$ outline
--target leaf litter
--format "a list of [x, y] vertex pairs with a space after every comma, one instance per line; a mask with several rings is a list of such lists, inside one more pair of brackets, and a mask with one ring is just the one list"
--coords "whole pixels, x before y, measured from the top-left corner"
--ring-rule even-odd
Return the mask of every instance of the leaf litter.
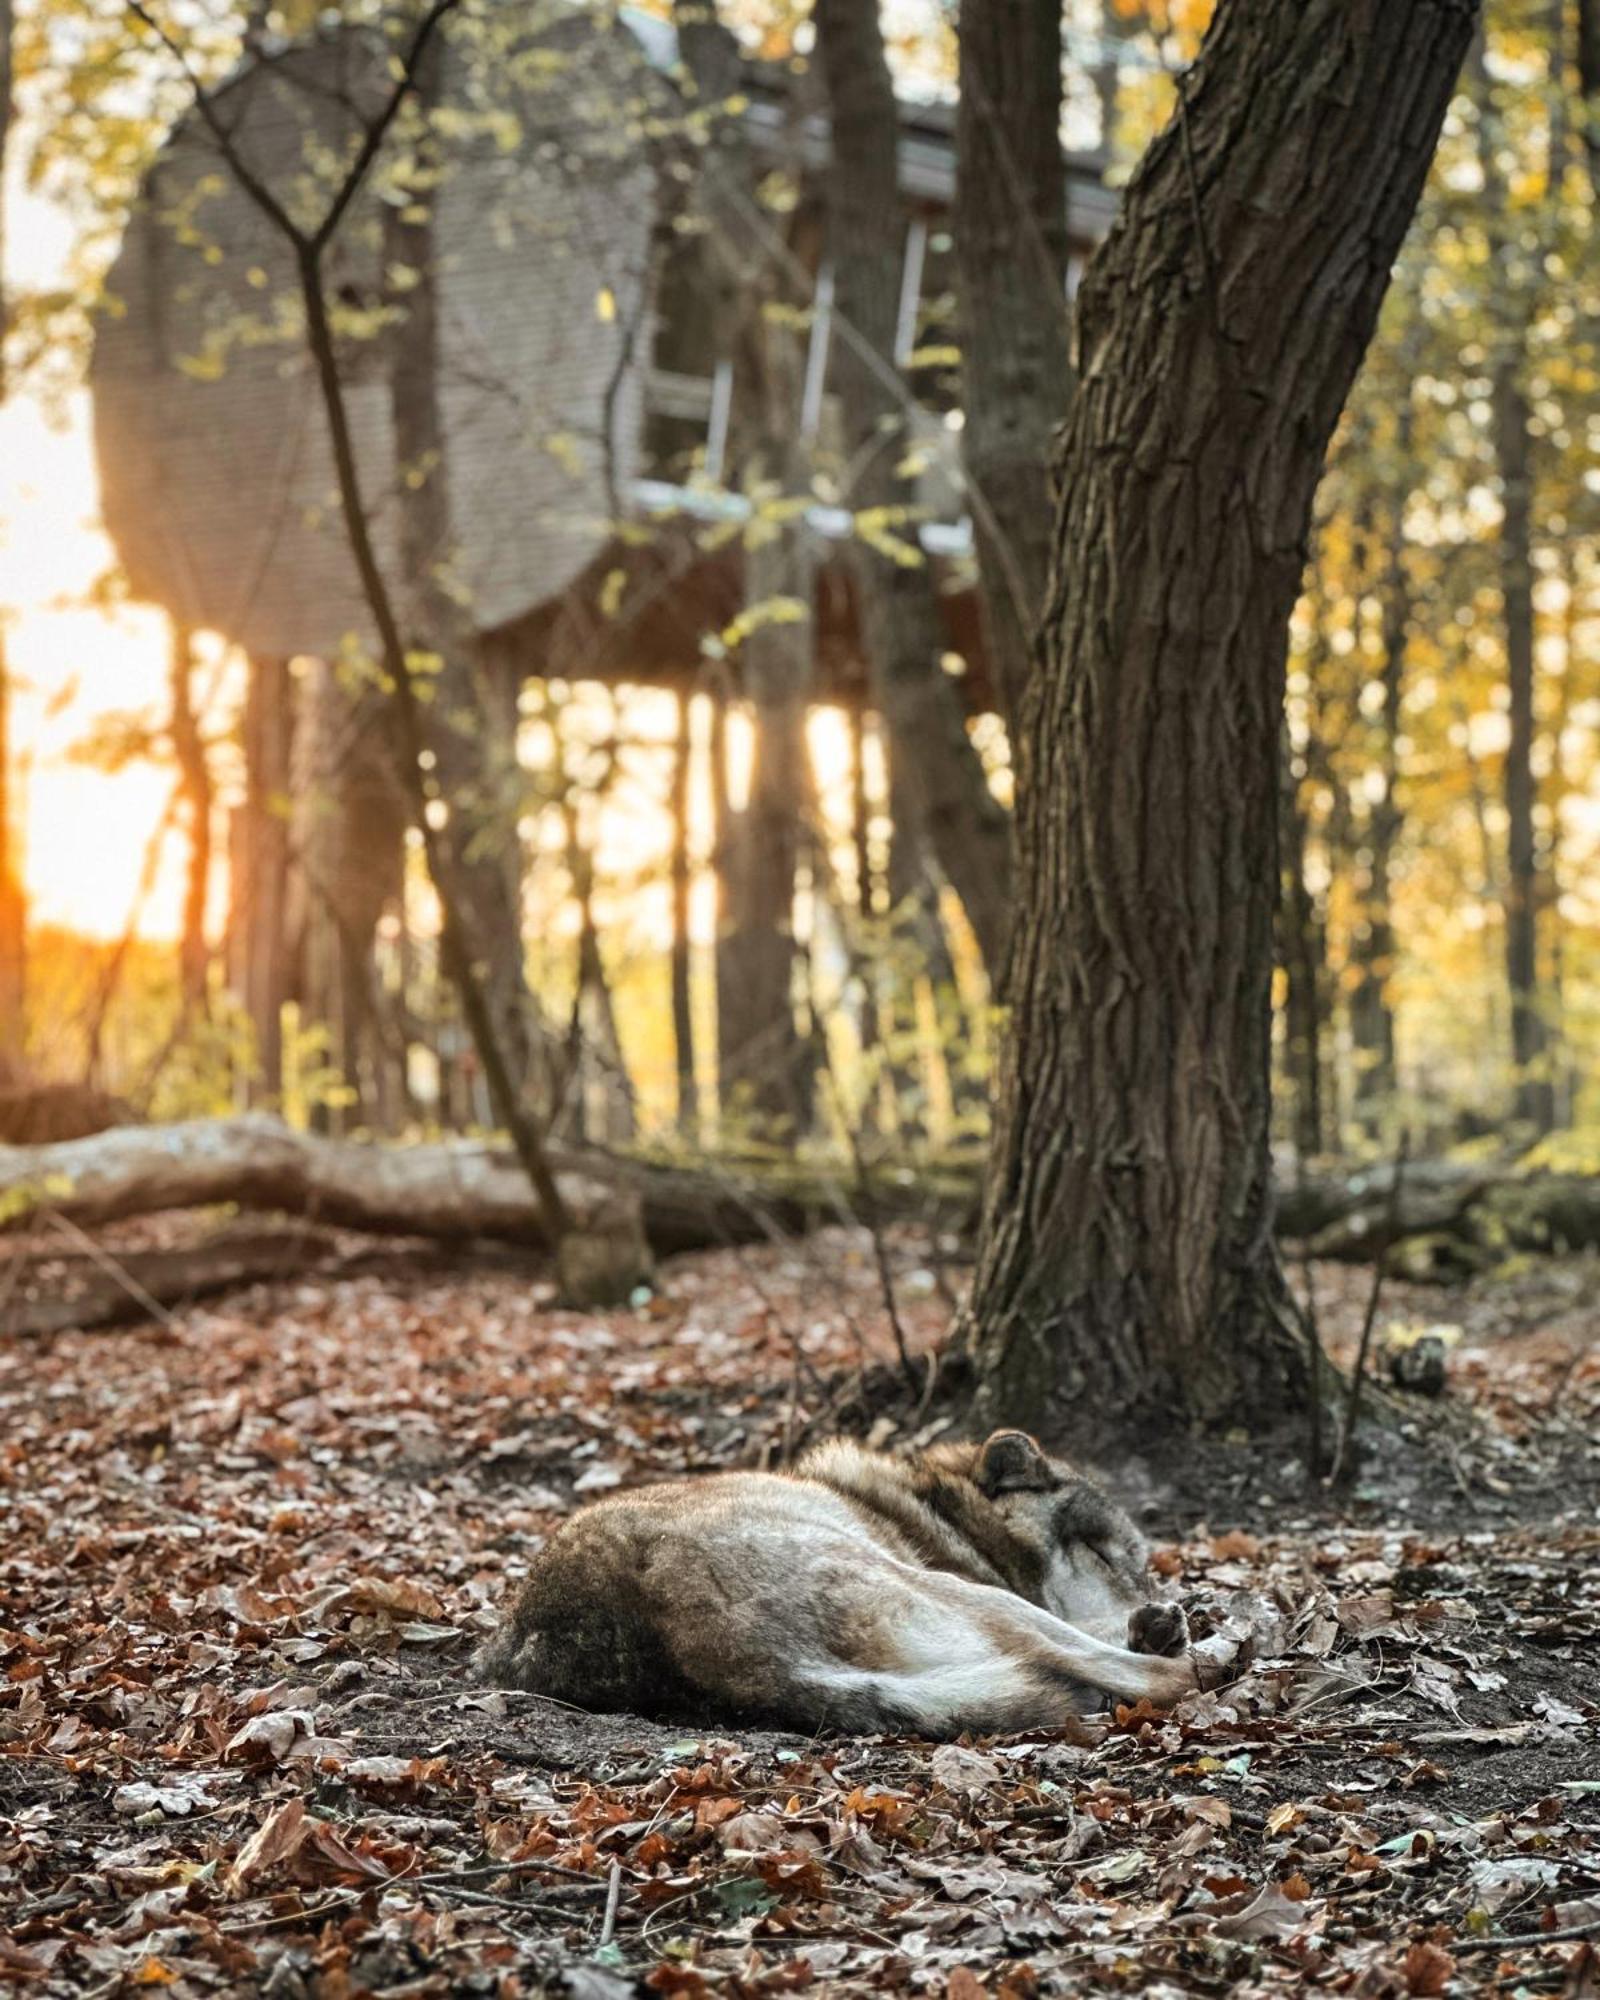
[[[1425, 1451], [1421, 1408], [1390, 1435], [1342, 1511], [1306, 1486], [1291, 1439], [1114, 1467], [1203, 1629], [1250, 1640], [1245, 1679], [1162, 1712], [1139, 1702], [1032, 1737], [940, 1745], [599, 1718], [473, 1683], [470, 1651], [545, 1533], [583, 1497], [635, 1480], [780, 1458], [803, 1435], [847, 1423], [884, 1440], [948, 1428], [959, 1400], [909, 1415], [881, 1390], [893, 1352], [871, 1243], [842, 1228], [801, 1243], [680, 1259], [641, 1309], [585, 1318], [556, 1309], [546, 1286], [505, 1267], [291, 1280], [177, 1314], [163, 1327], [0, 1345], [0, 1987], [22, 1993], [521, 1994], [734, 1996], [833, 1991], [1005, 2000], [1057, 1993], [1600, 1994], [1600, 1380], [1592, 1276], [1556, 1264], [1453, 1296], [1448, 1420]], [[925, 1355], [947, 1327], [947, 1286], [926, 1281], [926, 1246], [908, 1231], [889, 1244], [913, 1351]], [[1321, 1270], [1319, 1305], [1336, 1351], [1359, 1323], [1362, 1274]], [[1440, 1320], [1439, 1294], [1413, 1287], [1397, 1315]]]

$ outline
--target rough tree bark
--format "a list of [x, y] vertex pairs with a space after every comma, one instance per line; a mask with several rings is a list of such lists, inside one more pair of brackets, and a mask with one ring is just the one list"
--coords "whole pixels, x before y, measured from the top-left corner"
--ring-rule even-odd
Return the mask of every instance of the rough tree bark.
[[959, 691], [942, 669], [943, 631], [927, 561], [899, 559], [887, 539], [914, 546], [915, 530], [901, 516], [914, 497], [898, 472], [907, 444], [905, 392], [893, 366], [905, 232], [897, 169], [898, 117], [876, 0], [817, 0], [814, 18], [832, 125], [828, 186], [829, 232], [840, 324], [834, 364], [850, 460], [846, 494], [859, 526], [851, 544], [874, 696], [896, 756], [902, 759], [919, 827], [965, 909], [993, 983], [1001, 980], [1010, 916], [1010, 834], [1006, 815], [989, 788], [978, 752], [968, 735]]
[[1048, 583], [1051, 548], [1049, 443], [1071, 400], [1070, 317], [1065, 295], [1067, 223], [1061, 150], [1062, 65], [1060, 0], [961, 0], [958, 31], [960, 82], [957, 110], [954, 231], [960, 281], [965, 466], [976, 529], [979, 582], [988, 652], [1006, 718], [1014, 720], [1031, 667], [1033, 639]]
[[1276, 1413], [1303, 1393], [1303, 1349], [1287, 1332], [1271, 1228], [1269, 1089], [1279, 754], [1287, 637], [1324, 450], [1375, 324], [1390, 270], [1422, 188], [1474, 18], [1467, 0], [1222, 0], [1173, 121], [1147, 152], [1079, 297], [1080, 387], [1057, 465], [1060, 506], [1045, 653], [1018, 731], [1019, 877], [1008, 1030], [971, 1319], [983, 1414], [1040, 1423], [1079, 1407], [1102, 1421], [1163, 1427]]

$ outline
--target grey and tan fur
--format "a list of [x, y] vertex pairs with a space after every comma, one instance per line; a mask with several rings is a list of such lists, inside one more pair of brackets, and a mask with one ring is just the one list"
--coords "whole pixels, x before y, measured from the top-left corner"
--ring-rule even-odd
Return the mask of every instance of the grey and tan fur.
[[574, 1515], [540, 1551], [503, 1627], [481, 1656], [485, 1677], [589, 1708], [863, 1731], [1020, 1731], [1059, 1724], [1101, 1692], [1168, 1703], [1199, 1684], [1182, 1607], [1155, 1599], [1142, 1540], [1130, 1519], [1094, 1483], [1017, 1431], [1000, 1431], [982, 1445], [947, 1445], [899, 1459], [839, 1441], [810, 1452], [790, 1474], [731, 1473], [673, 1482], [605, 1498]]

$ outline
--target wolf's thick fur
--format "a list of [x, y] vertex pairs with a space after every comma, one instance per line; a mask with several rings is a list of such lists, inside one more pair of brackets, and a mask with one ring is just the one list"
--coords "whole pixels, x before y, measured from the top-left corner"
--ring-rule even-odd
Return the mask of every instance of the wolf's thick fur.
[[1182, 1608], [1152, 1599], [1144, 1544], [1130, 1519], [1097, 1486], [1018, 1431], [1006, 1431], [979, 1445], [947, 1445], [900, 1460], [842, 1441], [810, 1452], [791, 1474], [727, 1473], [609, 1496], [574, 1515], [541, 1550], [505, 1624], [481, 1656], [485, 1677], [590, 1708], [698, 1718], [761, 1719], [808, 1729], [1014, 1732], [1058, 1724], [1085, 1704], [1089, 1689], [1168, 1702], [1197, 1685]]

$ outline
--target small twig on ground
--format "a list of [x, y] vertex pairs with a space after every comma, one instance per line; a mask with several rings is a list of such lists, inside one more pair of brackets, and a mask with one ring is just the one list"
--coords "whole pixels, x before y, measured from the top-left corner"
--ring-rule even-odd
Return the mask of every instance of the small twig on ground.
[[610, 1874], [599, 1942], [599, 1949], [604, 1950], [611, 1945], [614, 1937], [621, 1889], [621, 1862], [613, 1858]]
[[1353, 1471], [1352, 1452], [1370, 1346], [1385, 1277], [1387, 1253], [1397, 1234], [1404, 1175], [1409, 1155], [1410, 1133], [1403, 1131], [1396, 1155], [1391, 1184], [1385, 1208], [1383, 1240], [1379, 1245], [1347, 1398], [1343, 1424], [1328, 1483], [1336, 1484]]
[[1496, 1934], [1485, 1937], [1454, 1941], [1450, 1948], [1456, 1956], [1495, 1949], [1523, 1949], [1547, 1944], [1583, 1940], [1600, 1934], [1600, 1918], [1592, 1918], [1584, 1922], [1565, 1927], [1522, 1934]]
[[439, 1886], [455, 1883], [471, 1883], [527, 1874], [551, 1875], [563, 1878], [561, 1884], [542, 1885], [560, 1893], [600, 1892], [609, 1886], [593, 1875], [552, 1862], [546, 1858], [531, 1858], [523, 1860], [476, 1864], [454, 1869], [435, 1870], [396, 1878], [417, 1886]]

